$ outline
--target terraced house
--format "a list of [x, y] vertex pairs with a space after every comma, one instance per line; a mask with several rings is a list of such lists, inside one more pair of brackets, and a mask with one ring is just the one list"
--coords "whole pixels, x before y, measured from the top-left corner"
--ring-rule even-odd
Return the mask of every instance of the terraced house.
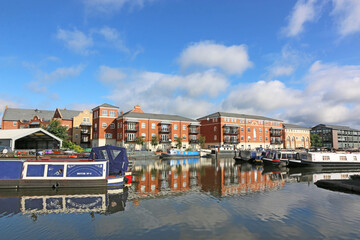
[[[176, 115], [145, 113], [138, 104], [131, 110], [125, 113], [121, 112], [118, 116], [118, 107], [107, 104], [103, 104], [93, 109], [94, 122], [93, 129], [93, 146], [100, 146], [108, 144], [127, 147], [129, 150], [140, 149], [148, 149], [154, 151], [158, 150], [165, 151], [176, 146], [178, 137], [181, 139], [181, 149], [193, 148], [192, 149], [198, 148], [200, 127], [200, 123], [196, 120]], [[136, 143], [136, 139], [140, 137], [145, 143], [141, 146]], [[157, 144], [152, 144], [152, 140], [155, 136], [157, 140]]]
[[91, 143], [91, 130], [92, 118], [91, 113], [87, 110], [82, 111], [63, 109], [58, 108], [54, 111], [50, 110], [28, 109], [15, 108], [11, 108], [5, 107], [5, 109], [2, 120], [2, 129], [13, 129], [34, 128], [47, 127], [51, 120], [57, 119], [60, 120], [62, 126], [66, 126], [68, 129], [69, 140], [83, 147], [90, 147]]
[[205, 137], [205, 147], [220, 145], [233, 145], [237, 148], [242, 149], [254, 149], [258, 147], [267, 148], [282, 148], [283, 139], [282, 138], [282, 121], [280, 120], [270, 118], [261, 116], [240, 114], [234, 113], [217, 112], [197, 119], [201, 123], [200, 131], [201, 135]]

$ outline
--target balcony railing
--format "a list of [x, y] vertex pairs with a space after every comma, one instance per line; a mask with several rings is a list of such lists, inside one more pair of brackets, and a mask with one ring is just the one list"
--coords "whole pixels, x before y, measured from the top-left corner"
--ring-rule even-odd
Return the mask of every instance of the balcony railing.
[[138, 126], [137, 124], [134, 128], [134, 126], [130, 126], [130, 127], [126, 125], [125, 126], [125, 131], [128, 132], [137, 132], [138, 130]]
[[199, 142], [199, 140], [197, 139], [190, 139], [190, 144], [198, 144]]
[[90, 138], [82, 138], [81, 141], [81, 143], [89, 143], [90, 142]]
[[281, 144], [284, 142], [281, 140], [272, 140], [271, 139], [270, 144]]
[[239, 132], [236, 130], [224, 130], [224, 134], [233, 135], [237, 135]]
[[170, 130], [172, 129], [168, 128], [160, 128], [159, 131], [161, 133], [170, 133]]
[[199, 130], [197, 129], [191, 129], [190, 127], [189, 134], [199, 134]]
[[224, 144], [225, 143], [235, 144], [240, 143], [239, 139], [233, 139], [225, 138], [224, 140]]
[[169, 139], [162, 139], [158, 142], [161, 143], [171, 143], [171, 140]]
[[135, 139], [130, 139], [126, 138], [125, 141], [126, 142], [130, 142], [131, 143], [135, 142]]
[[86, 129], [85, 130], [81, 130], [81, 134], [90, 134], [90, 130]]

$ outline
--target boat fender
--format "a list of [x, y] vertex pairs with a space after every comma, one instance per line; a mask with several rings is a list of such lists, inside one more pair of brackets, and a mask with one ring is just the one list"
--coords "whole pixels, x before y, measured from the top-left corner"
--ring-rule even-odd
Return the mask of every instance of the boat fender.
[[126, 177], [124, 177], [125, 184], [126, 183], [128, 183], [129, 179]]
[[52, 188], [55, 189], [59, 187], [59, 183], [57, 181], [56, 184], [53, 185]]

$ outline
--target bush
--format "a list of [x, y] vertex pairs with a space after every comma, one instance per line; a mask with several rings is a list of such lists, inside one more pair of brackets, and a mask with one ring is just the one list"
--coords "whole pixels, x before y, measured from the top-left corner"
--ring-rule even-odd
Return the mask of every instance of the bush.
[[63, 141], [62, 147], [65, 148], [72, 150], [73, 150], [78, 153], [85, 151], [83, 149], [83, 147], [82, 149], [79, 145], [75, 145], [77, 144], [70, 142], [72, 141]]

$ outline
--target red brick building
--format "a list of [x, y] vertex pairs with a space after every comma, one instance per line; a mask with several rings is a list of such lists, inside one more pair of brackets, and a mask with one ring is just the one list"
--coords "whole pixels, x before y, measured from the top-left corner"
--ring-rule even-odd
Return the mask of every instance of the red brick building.
[[[91, 138], [87, 142], [81, 141], [81, 136], [78, 134], [79, 141], [77, 141], [76, 134], [74, 134], [74, 130], [84, 128], [88, 128], [91, 123], [91, 119], [89, 119], [89, 115], [87, 110], [81, 111], [62, 109], [57, 108], [55, 111], [48, 110], [30, 109], [11, 108], [5, 107], [5, 109], [2, 120], [2, 129], [15, 129], [32, 128], [36, 128], [47, 127], [50, 122], [55, 119], [59, 120], [62, 126], [66, 126], [68, 130], [69, 140], [70, 140], [83, 147], [90, 147]], [[88, 116], [84, 118], [83, 116]]]
[[221, 112], [217, 112], [198, 119], [201, 125], [200, 130], [201, 135], [205, 137], [205, 147], [209, 147], [215, 145], [233, 145], [239, 149], [254, 149], [258, 147], [267, 148], [282, 148], [282, 121], [280, 120], [260, 116]]
[[[118, 107], [107, 104], [103, 104], [93, 109], [93, 146], [102, 146], [107, 144], [127, 147], [130, 150], [143, 148], [142, 149], [160, 150], [164, 151], [176, 146], [177, 140], [175, 139], [180, 138], [182, 143], [182, 149], [186, 149], [190, 147], [193, 149], [198, 147], [199, 139], [200, 125], [198, 121], [189, 118], [173, 115], [146, 113], [137, 105], [130, 111], [118, 115]], [[141, 137], [144, 141], [144, 145], [142, 146], [136, 144], [136, 138]], [[158, 145], [152, 145], [151, 142], [155, 136], [158, 141]]]
[[115, 146], [117, 141], [116, 136], [117, 129], [116, 126], [116, 120], [118, 116], [118, 107], [106, 103], [92, 109], [93, 119], [92, 143], [92, 147], [102, 146], [107, 145], [111, 145]]
[[[176, 146], [178, 137], [180, 138], [182, 143], [182, 149], [188, 149], [186, 148], [196, 149], [198, 148], [200, 128], [200, 123], [196, 120], [176, 115], [159, 114], [149, 113], [144, 113], [140, 106], [138, 104], [134, 109], [121, 115], [117, 120], [117, 144], [132, 149], [136, 148], [135, 139], [138, 137], [142, 137], [145, 143], [143, 148], [148, 149], [165, 151]], [[150, 143], [155, 136], [160, 144], [154, 146]]]

